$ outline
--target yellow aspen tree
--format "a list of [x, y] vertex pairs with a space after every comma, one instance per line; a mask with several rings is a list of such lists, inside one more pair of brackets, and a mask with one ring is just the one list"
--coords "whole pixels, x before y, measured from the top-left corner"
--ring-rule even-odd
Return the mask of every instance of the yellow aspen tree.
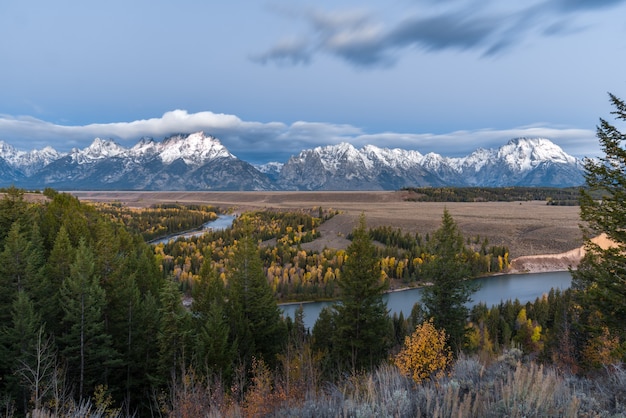
[[432, 318], [431, 319], [417, 326], [412, 335], [406, 337], [402, 350], [395, 356], [394, 361], [395, 364], [403, 374], [411, 378], [418, 384], [433, 378], [442, 377], [452, 361], [452, 355], [450, 349], [447, 344], [447, 340], [445, 330], [439, 330], [435, 327]]
[[402, 261], [398, 261], [396, 269], [396, 278], [401, 279], [403, 276], [404, 269], [405, 267], [405, 263]]

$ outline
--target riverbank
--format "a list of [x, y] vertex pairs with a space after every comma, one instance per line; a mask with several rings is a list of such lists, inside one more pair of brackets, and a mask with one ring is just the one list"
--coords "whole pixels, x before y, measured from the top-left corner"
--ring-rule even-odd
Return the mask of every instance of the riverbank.
[[[585, 247], [583, 246], [566, 252], [555, 254], [531, 255], [518, 257], [512, 260], [507, 273], [513, 274], [524, 273], [538, 273], [562, 271], [567, 271], [571, 269], [575, 270], [585, 254]], [[592, 239], [592, 242], [605, 249], [614, 245], [606, 236], [604, 233]]]

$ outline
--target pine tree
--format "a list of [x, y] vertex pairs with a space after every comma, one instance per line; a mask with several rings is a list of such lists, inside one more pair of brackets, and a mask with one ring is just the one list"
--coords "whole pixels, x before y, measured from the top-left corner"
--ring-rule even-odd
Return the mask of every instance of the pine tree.
[[160, 319], [158, 335], [157, 339], [159, 352], [159, 375], [163, 381], [159, 383], [176, 382], [178, 370], [187, 368], [187, 360], [185, 357], [192, 344], [190, 342], [191, 326], [190, 324], [191, 320], [189, 312], [185, 309], [182, 303], [182, 295], [177, 286], [173, 281], [166, 281], [163, 286], [160, 296]]
[[226, 302], [224, 284], [212, 267], [210, 253], [204, 255], [204, 260], [200, 272], [200, 278], [193, 288], [193, 300], [192, 309], [195, 327], [195, 340], [194, 361], [197, 370], [205, 371], [208, 375], [213, 374], [225, 377], [229, 376], [233, 359], [232, 352], [232, 347], [229, 341], [230, 330], [226, 316]]
[[272, 365], [276, 363], [276, 356], [285, 342], [286, 336], [286, 329], [281, 318], [281, 313], [263, 270], [257, 243], [252, 234], [252, 229], [249, 222], [244, 228], [244, 236], [237, 242], [229, 270], [229, 315], [231, 322], [231, 331], [242, 361], [245, 365], [251, 361], [253, 356], [260, 356], [267, 364]]
[[63, 281], [70, 276], [70, 267], [75, 259], [75, 250], [72, 246], [66, 229], [62, 226], [55, 237], [53, 246], [47, 261], [44, 267], [44, 276], [37, 294], [38, 304], [48, 331], [57, 336], [61, 335], [61, 325], [64, 314], [60, 300], [60, 291]]
[[24, 199], [24, 190], [15, 188], [14, 186], [9, 187], [0, 200], [0, 245], [2, 245], [4, 240], [12, 226], [16, 221], [20, 221], [26, 218], [27, 203]]
[[370, 238], [366, 227], [365, 216], [361, 214], [358, 227], [354, 229], [352, 242], [346, 251], [347, 256], [339, 282], [341, 290], [340, 302], [334, 306], [334, 323], [336, 328], [333, 338], [333, 357], [353, 371], [369, 370], [376, 366], [384, 359], [391, 344], [393, 332], [386, 305], [382, 298], [383, 293], [388, 284], [382, 280], [381, 268], [376, 255], [376, 250]]
[[43, 239], [41, 235], [39, 225], [37, 221], [33, 220], [29, 225], [30, 230], [26, 232], [29, 242], [29, 255], [26, 266], [27, 280], [27, 285], [26, 289], [30, 294], [32, 299], [41, 297], [36, 292], [40, 287], [44, 277], [44, 269], [46, 261], [45, 256], [45, 252]]
[[82, 238], [76, 253], [76, 257], [70, 268], [70, 276], [63, 281], [60, 292], [61, 300], [64, 311], [63, 325], [66, 332], [61, 336], [60, 341], [63, 345], [62, 353], [68, 364], [68, 369], [74, 372], [74, 377], [78, 383], [78, 399], [82, 400], [85, 395], [93, 392], [96, 383], [103, 383], [109, 367], [116, 363], [116, 356], [111, 346], [111, 338], [105, 331], [103, 312], [106, 302], [105, 292], [94, 273], [94, 258], [93, 254]]
[[34, 350], [38, 332], [42, 326], [41, 317], [37, 314], [33, 303], [24, 290], [18, 290], [12, 305], [10, 326], [4, 326], [0, 331], [1, 354], [0, 367], [2, 371], [3, 383], [19, 400], [19, 410], [23, 412], [27, 411], [28, 394], [22, 385], [16, 373], [22, 364], [29, 361], [29, 354]]
[[311, 348], [320, 359], [322, 371], [325, 376], [329, 378], [336, 377], [339, 371], [339, 359], [335, 359], [333, 355], [334, 351], [334, 347], [333, 340], [336, 333], [335, 316], [333, 308], [329, 306], [325, 306], [321, 310], [312, 330], [312, 337]]
[[454, 352], [460, 350], [465, 341], [466, 324], [469, 314], [469, 310], [466, 306], [467, 302], [471, 301], [471, 294], [476, 290], [472, 283], [468, 280], [470, 272], [464, 256], [464, 240], [456, 223], [445, 208], [442, 218], [442, 223], [439, 229], [434, 232], [429, 242], [429, 250], [433, 257], [421, 268], [426, 279], [433, 284], [425, 287], [422, 296], [422, 302], [426, 309], [428, 316], [434, 319], [433, 325], [438, 329], [444, 329], [449, 337], [449, 342]]
[[[626, 135], [606, 120], [600, 118], [600, 124], [597, 128], [597, 134], [604, 156], [597, 160], [589, 158], [585, 159], [585, 176], [587, 189], [581, 189], [581, 218], [588, 226], [584, 229], [586, 254], [576, 271], [572, 272], [576, 300], [592, 318], [583, 319], [592, 337], [597, 337], [603, 333], [605, 327], [622, 342], [626, 342], [626, 305], [624, 301], [626, 297], [626, 209], [626, 150], [624, 146]], [[610, 93], [610, 100], [615, 109], [612, 113], [618, 121], [626, 122], [626, 103]], [[592, 236], [605, 233], [615, 246], [603, 248], [591, 241]], [[602, 198], [598, 200], [593, 193], [602, 193]]]
[[38, 271], [34, 263], [40, 259], [35, 259], [30, 242], [22, 231], [19, 222], [14, 222], [11, 227], [4, 242], [4, 249], [0, 254], [0, 288], [3, 290], [0, 293], [0, 323], [7, 323], [10, 319], [10, 312], [12, 303], [18, 291], [24, 291], [34, 285], [36, 281], [35, 275]]

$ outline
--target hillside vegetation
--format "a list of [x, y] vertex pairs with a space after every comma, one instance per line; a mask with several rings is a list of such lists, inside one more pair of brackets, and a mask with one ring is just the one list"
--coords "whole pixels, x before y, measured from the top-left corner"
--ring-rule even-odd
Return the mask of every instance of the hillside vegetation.
[[[216, 216], [217, 208], [206, 206], [166, 206], [131, 210], [123, 205], [84, 204], [70, 195], [47, 191], [46, 198], [27, 201], [22, 190], [9, 189], [0, 202], [2, 286], [5, 290], [0, 305], [3, 327], [0, 335], [3, 415], [38, 413], [42, 416], [60, 415], [101, 416], [163, 414], [173, 416], [340, 416], [389, 414], [399, 416], [446, 416], [458, 412], [475, 416], [620, 413], [623, 396], [619, 384], [625, 376], [619, 367], [603, 368], [619, 360], [619, 342], [610, 331], [581, 344], [574, 336], [576, 311], [571, 309], [570, 294], [552, 293], [545, 298], [525, 305], [508, 302], [496, 307], [475, 307], [465, 328], [466, 339], [438, 369], [427, 373], [418, 386], [391, 361], [426, 317], [436, 312], [417, 304], [411, 317], [388, 317], [381, 322], [386, 350], [367, 363], [346, 363], [342, 351], [333, 351], [346, 337], [334, 337], [334, 314], [322, 315], [312, 334], [303, 329], [301, 318], [281, 319], [276, 306], [277, 300], [317, 297], [342, 298], [346, 295], [341, 283], [347, 261], [360, 251], [353, 248], [317, 252], [299, 247], [317, 237], [317, 228], [337, 216], [336, 211], [314, 208], [308, 211], [265, 210], [242, 213], [230, 229], [149, 247], [141, 235], [148, 229], [168, 232], [187, 229]], [[422, 266], [437, 258], [437, 234], [428, 237], [376, 226], [360, 239], [373, 243], [375, 266], [380, 271], [380, 284], [386, 287], [392, 279], [407, 283], [430, 280]], [[506, 248], [492, 247], [477, 237], [463, 238], [458, 260], [476, 274], [506, 266]], [[424, 354], [418, 351], [409, 360], [417, 368]], [[194, 219], [163, 228], [178, 217]], [[552, 388], [554, 396], [549, 397], [537, 384]], [[247, 290], [236, 283], [249, 283]]]

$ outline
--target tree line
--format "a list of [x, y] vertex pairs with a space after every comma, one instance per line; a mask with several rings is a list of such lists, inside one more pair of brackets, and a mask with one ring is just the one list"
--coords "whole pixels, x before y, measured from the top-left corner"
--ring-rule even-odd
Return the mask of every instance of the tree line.
[[139, 234], [147, 241], [163, 238], [175, 234], [199, 228], [206, 223], [215, 220], [220, 212], [220, 209], [212, 206], [174, 203], [164, 204], [155, 204], [148, 208], [129, 208], [118, 202], [100, 203], [96, 205], [98, 211], [109, 216], [112, 220], [122, 223], [130, 232]]
[[547, 187], [417, 187], [401, 189], [410, 193], [406, 200], [410, 201], [425, 202], [461, 202], [530, 201], [536, 200], [543, 201], [550, 205], [577, 205], [580, 193], [580, 188], [572, 187], [563, 188]]

